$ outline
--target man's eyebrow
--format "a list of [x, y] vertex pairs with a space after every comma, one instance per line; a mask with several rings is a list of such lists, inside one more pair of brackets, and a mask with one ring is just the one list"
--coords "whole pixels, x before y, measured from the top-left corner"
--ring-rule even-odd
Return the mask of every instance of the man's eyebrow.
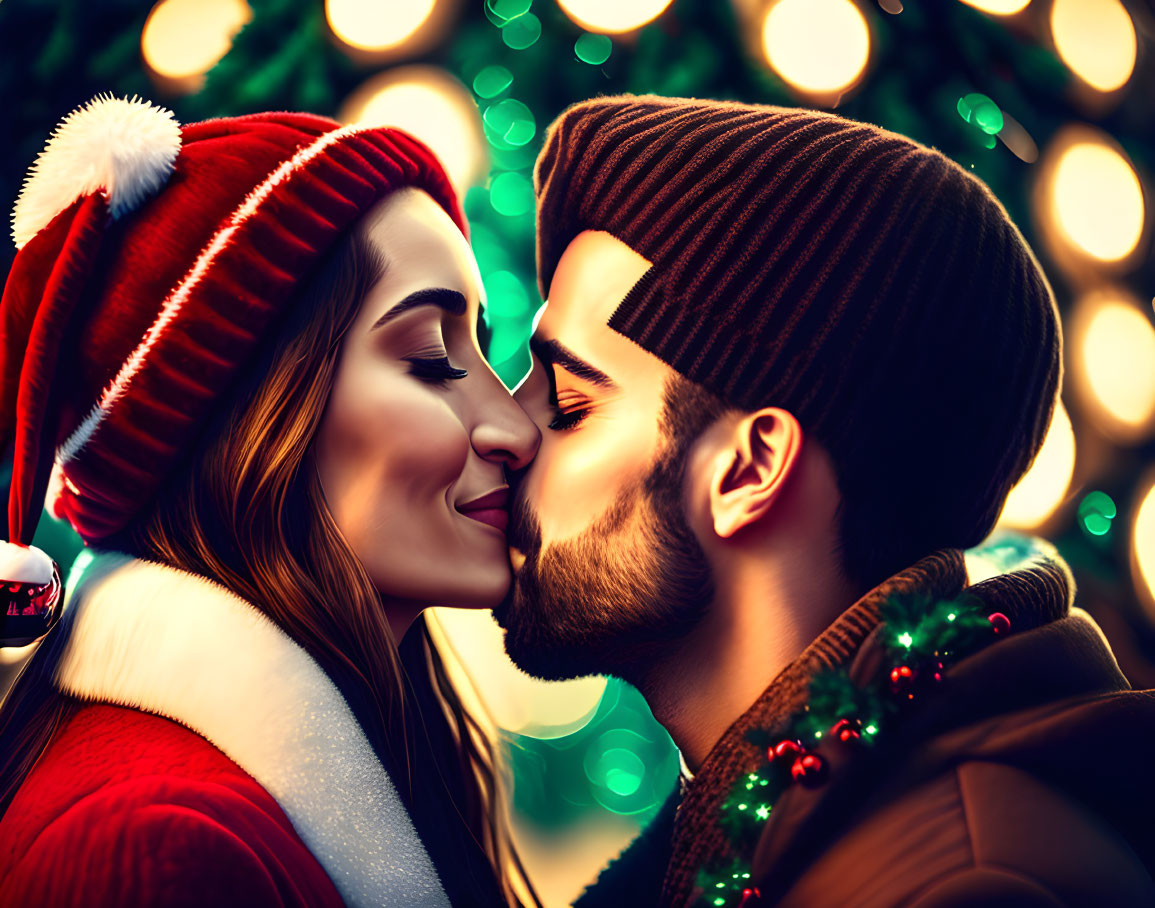
[[408, 295], [383, 314], [373, 325], [369, 331], [375, 330], [396, 318], [406, 311], [422, 305], [436, 305], [448, 313], [457, 316], [464, 315], [467, 309], [466, 297], [460, 292], [444, 288], [428, 288], [416, 291]]
[[610, 389], [617, 387], [609, 376], [580, 358], [557, 341], [552, 339], [548, 340], [531, 337], [530, 344], [532, 352], [546, 365], [557, 365], [575, 376], [598, 386]]

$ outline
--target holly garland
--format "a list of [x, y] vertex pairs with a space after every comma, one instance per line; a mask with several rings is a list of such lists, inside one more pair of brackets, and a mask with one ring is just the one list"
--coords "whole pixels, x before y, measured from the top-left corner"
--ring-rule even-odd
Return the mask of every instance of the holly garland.
[[880, 607], [880, 641], [887, 661], [877, 675], [861, 687], [854, 685], [843, 667], [819, 672], [809, 684], [807, 705], [787, 721], [784, 736], [773, 735], [767, 730], [754, 730], [747, 737], [766, 754], [766, 762], [755, 771], [743, 776], [721, 808], [720, 825], [732, 841], [732, 853], [743, 856], [698, 872], [697, 887], [704, 893], [696, 904], [705, 908], [753, 908], [761, 895], [751, 881], [749, 858], [780, 794], [795, 783], [814, 788], [825, 780], [828, 766], [821, 755], [809, 750], [825, 737], [832, 736], [870, 747], [903, 716], [904, 709], [942, 681], [946, 666], [979, 649], [1010, 630], [1010, 620], [1001, 613], [987, 614], [981, 600], [967, 597], [941, 602], [922, 594], [891, 595]]

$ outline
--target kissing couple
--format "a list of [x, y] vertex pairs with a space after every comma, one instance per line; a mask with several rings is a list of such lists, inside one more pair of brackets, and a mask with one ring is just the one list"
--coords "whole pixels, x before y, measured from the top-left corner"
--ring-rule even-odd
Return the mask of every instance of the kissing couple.
[[[1130, 689], [1097, 625], [1075, 605], [1072, 575], [1053, 547], [1034, 539], [990, 536], [1007, 495], [1038, 454], [1061, 386], [1061, 329], [1052, 290], [1023, 237], [982, 182], [935, 150], [873, 126], [817, 111], [728, 102], [623, 95], [575, 104], [550, 126], [536, 169], [539, 286], [547, 305], [532, 337], [533, 369], [512, 397], [485, 361], [475, 330], [484, 294], [459, 200], [435, 156], [407, 133], [279, 111], [183, 125], [147, 102], [100, 98], [65, 119], [31, 170], [12, 217], [18, 251], [0, 305], [8, 527], [0, 567], [6, 590], [5, 640], [36, 648], [0, 711], [0, 891], [5, 905], [539, 905], [510, 838], [497, 759], [453, 685], [418, 613], [432, 604], [494, 609], [513, 662], [542, 679], [612, 673], [638, 686], [682, 753], [682, 780], [652, 824], [580, 897], [578, 906], [780, 906], [1147, 905], [1155, 901], [1155, 828], [1137, 807], [1152, 800], [1155, 699]], [[68, 576], [31, 541], [45, 507], [87, 543]]]

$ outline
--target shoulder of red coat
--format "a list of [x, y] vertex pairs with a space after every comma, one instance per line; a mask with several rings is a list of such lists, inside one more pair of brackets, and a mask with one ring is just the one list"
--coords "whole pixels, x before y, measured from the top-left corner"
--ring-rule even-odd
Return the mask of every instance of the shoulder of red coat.
[[104, 904], [101, 893], [111, 892], [112, 903], [165, 903], [185, 902], [195, 894], [194, 904], [282, 904], [285, 892], [307, 892], [319, 904], [341, 904], [336, 891], [275, 800], [256, 781], [207, 740], [174, 721], [129, 708], [105, 705], [82, 706], [60, 729], [0, 820], [0, 885], [7, 891], [26, 890], [36, 904]]

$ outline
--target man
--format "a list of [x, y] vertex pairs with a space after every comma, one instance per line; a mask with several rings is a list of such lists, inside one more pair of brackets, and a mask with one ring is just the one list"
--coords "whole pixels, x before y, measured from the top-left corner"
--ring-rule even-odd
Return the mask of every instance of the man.
[[532, 342], [538, 363], [518, 395], [544, 430], [539, 456], [522, 481], [510, 540], [518, 581], [499, 617], [513, 661], [544, 679], [610, 672], [639, 686], [687, 764], [681, 792], [579, 904], [886, 906], [1154, 904], [1152, 824], [1134, 807], [1151, 803], [1152, 695], [1131, 692], [1095, 624], [1072, 606], [1071, 574], [1053, 551], [980, 583], [968, 577], [961, 551], [981, 542], [1041, 445], [1062, 379], [1060, 326], [1051, 290], [1026, 243], [985, 185], [941, 154], [895, 134], [819, 112], [695, 100], [619, 96], [579, 103], [552, 124], [537, 166], [539, 280], [548, 304]]

